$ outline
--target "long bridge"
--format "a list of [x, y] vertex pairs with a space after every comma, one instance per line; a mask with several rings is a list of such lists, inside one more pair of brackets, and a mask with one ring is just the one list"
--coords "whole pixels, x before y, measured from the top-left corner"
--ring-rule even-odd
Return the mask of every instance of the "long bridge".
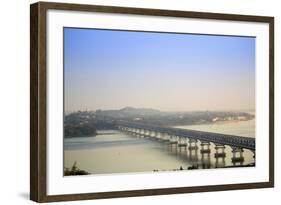
[[[225, 145], [232, 147], [233, 156], [232, 161], [243, 161], [244, 159], [242, 153], [243, 149], [247, 149], [253, 152], [255, 158], [255, 138], [246, 137], [224, 134], [215, 133], [185, 129], [176, 128], [145, 124], [133, 122], [123, 121], [118, 121], [117, 124], [118, 129], [122, 131], [128, 132], [131, 134], [143, 135], [144, 136], [161, 140], [170, 144], [176, 144], [180, 147], [188, 146], [188, 144], [200, 142], [202, 147], [201, 152], [204, 152], [204, 147], [206, 144], [208, 148], [206, 151], [208, 153], [210, 143], [214, 143], [216, 151], [222, 148], [223, 153], [216, 152], [217, 155], [225, 156], [224, 151]], [[240, 152], [239, 156], [235, 155]]]

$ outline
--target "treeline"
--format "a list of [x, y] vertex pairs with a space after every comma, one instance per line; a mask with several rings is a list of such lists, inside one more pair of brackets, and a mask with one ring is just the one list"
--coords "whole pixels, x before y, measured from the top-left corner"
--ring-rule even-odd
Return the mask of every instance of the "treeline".
[[73, 125], [69, 124], [64, 126], [64, 136], [67, 137], [78, 137], [91, 136], [95, 136], [97, 133], [96, 129], [94, 125], [90, 124], [86, 123], [88, 124], [83, 124]]
[[205, 124], [209, 123], [222, 121], [243, 120], [250, 120], [255, 118], [255, 116], [251, 114], [244, 112], [229, 112], [209, 111], [187, 112], [163, 112], [156, 110], [151, 109], [135, 108], [128, 107], [118, 110], [109, 110], [85, 111], [80, 111], [69, 114], [64, 117], [64, 129], [65, 137], [75, 137], [94, 136], [97, 134], [97, 130], [112, 130], [116, 129], [116, 122], [120, 120], [131, 121], [147, 124], [151, 124], [163, 126], [178, 126], [182, 125]]
[[77, 112], [71, 114], [64, 117], [64, 137], [68, 138], [71, 137], [84, 137], [93, 136], [97, 135], [97, 130], [111, 130], [116, 129], [115, 122], [111, 120], [107, 120], [99, 119], [92, 113], [84, 112]]
[[77, 164], [75, 161], [74, 163], [71, 168], [71, 169], [68, 168], [64, 168], [64, 176], [80, 175], [87, 175], [91, 173], [88, 173], [88, 172], [84, 170], [80, 170], [77, 166]]

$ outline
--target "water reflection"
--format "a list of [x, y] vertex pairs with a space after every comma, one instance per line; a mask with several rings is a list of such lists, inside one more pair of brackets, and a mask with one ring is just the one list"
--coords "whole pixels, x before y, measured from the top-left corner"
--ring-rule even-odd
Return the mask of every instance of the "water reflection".
[[250, 165], [254, 165], [254, 153], [249, 150], [236, 148], [234, 149], [228, 146], [218, 145], [208, 142], [201, 142], [197, 140], [184, 138], [180, 138], [176, 136], [171, 136], [169, 141], [166, 134], [155, 133], [153, 134], [143, 133], [130, 134], [116, 131], [116, 133], [105, 134], [95, 137], [66, 139], [64, 144], [65, 148], [64, 161], [64, 167], [70, 167], [76, 160], [80, 168], [94, 174], [115, 173], [137, 172], [166, 171], [177, 170], [181, 167], [184, 169], [199, 169], [220, 168], [233, 166]]
[[[254, 153], [251, 160], [251, 151], [247, 149], [247, 162], [245, 163], [245, 159], [243, 155], [244, 151], [242, 148], [230, 147], [224, 145], [217, 144], [213, 144], [209, 142], [200, 141], [190, 138], [191, 139], [186, 138], [182, 138], [175, 136], [171, 136], [167, 148], [170, 152], [178, 156], [185, 156], [189, 163], [194, 167], [205, 169], [212, 168], [222, 168], [227, 166], [229, 167], [231, 166], [254, 165]], [[229, 156], [232, 152], [232, 157]], [[227, 150], [226, 152], [226, 147], [228, 147]]]
[[225, 146], [223, 145], [215, 145], [215, 151], [214, 155], [215, 161], [216, 159], [215, 166], [216, 168], [220, 168], [225, 167], [225, 159], [226, 155], [225, 150]]

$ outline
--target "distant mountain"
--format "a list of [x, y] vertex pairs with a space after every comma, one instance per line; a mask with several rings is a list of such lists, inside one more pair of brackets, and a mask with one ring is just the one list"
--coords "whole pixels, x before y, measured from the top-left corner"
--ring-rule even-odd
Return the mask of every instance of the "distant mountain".
[[157, 115], [161, 113], [161, 111], [155, 109], [149, 108], [138, 108], [130, 107], [126, 107], [119, 110], [122, 113], [129, 115], [138, 116], [136, 115], [142, 116]]
[[242, 112], [216, 111], [206, 111], [184, 112], [162, 112], [158, 110], [150, 108], [143, 108], [125, 107], [118, 110], [107, 110], [85, 111], [80, 111], [72, 113], [65, 115], [64, 119], [65, 137], [90, 136], [96, 135], [96, 130], [111, 130], [116, 129], [116, 124], [119, 120], [132, 121], [147, 124], [151, 124], [165, 126], [176, 126], [185, 125], [204, 124], [221, 122], [226, 121], [245, 121], [250, 120], [256, 118], [253, 114]]

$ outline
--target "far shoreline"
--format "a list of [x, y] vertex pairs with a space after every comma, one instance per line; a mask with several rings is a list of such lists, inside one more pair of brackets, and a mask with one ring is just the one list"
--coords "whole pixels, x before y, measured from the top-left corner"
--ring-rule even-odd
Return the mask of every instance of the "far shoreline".
[[241, 120], [232, 120], [218, 121], [212, 122], [198, 123], [190, 124], [174, 125], [167, 125], [170, 127], [178, 128], [184, 126], [190, 126], [205, 125], [215, 125], [226, 124], [237, 123], [251, 121], [256, 119], [254, 117], [253, 119]]

